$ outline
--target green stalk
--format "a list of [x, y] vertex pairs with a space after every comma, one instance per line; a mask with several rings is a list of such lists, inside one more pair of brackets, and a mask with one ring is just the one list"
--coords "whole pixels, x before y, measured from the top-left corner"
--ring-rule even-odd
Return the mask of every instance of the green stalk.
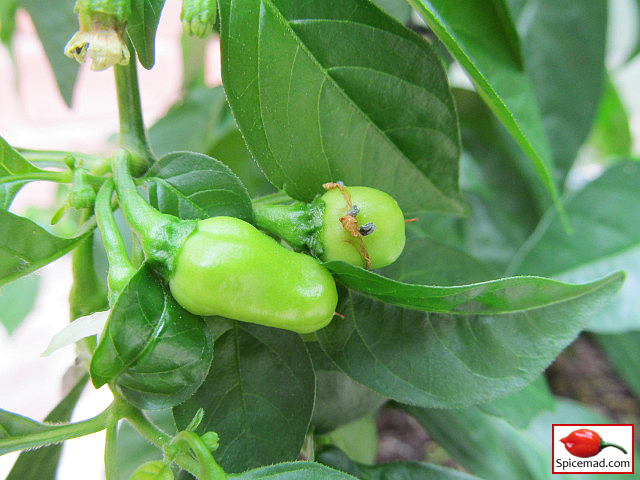
[[16, 148], [16, 151], [25, 159], [31, 163], [38, 163], [45, 167], [61, 167], [66, 166], [66, 158], [70, 156], [80, 161], [83, 165], [94, 166], [94, 164], [103, 163], [104, 159], [89, 154], [74, 152], [50, 150], [39, 150], [23, 148]]
[[40, 172], [33, 172], [18, 174], [2, 177], [0, 177], [0, 184], [5, 183], [9, 183], [21, 181], [47, 181], [59, 183], [70, 183], [72, 180], [72, 173], [67, 171], [63, 172], [55, 171], [42, 171]]
[[[149, 442], [164, 452], [171, 449], [172, 437], [163, 432], [153, 425], [144, 415], [141, 411], [130, 405], [123, 402], [121, 407], [124, 418]], [[193, 475], [197, 476], [199, 472], [198, 463], [193, 458], [188, 455], [183, 453], [171, 458], [179, 466]]]
[[54, 425], [48, 426], [47, 430], [39, 432], [21, 435], [18, 437], [12, 438], [12, 437], [0, 439], [0, 450], [3, 454], [21, 450], [36, 448], [63, 442], [63, 441], [95, 433], [105, 429], [113, 407], [113, 404], [97, 416], [91, 418], [80, 422], [58, 425]]
[[126, 149], [133, 155], [135, 164], [131, 166], [136, 176], [142, 174], [154, 163], [155, 159], [150, 146], [146, 129], [143, 121], [137, 73], [137, 63], [133, 46], [129, 38], [125, 37], [127, 47], [132, 54], [129, 64], [125, 66], [115, 65], [114, 67], [120, 126], [120, 147]]
[[128, 160], [129, 156], [126, 151], [120, 150], [114, 155], [112, 168], [116, 190], [119, 198], [119, 203], [130, 227], [137, 233], [148, 261], [157, 268], [161, 268], [167, 279], [174, 270], [175, 260], [186, 238], [197, 229], [197, 222], [193, 220], [181, 220], [174, 216], [161, 213], [146, 202], [139, 194], [129, 172]]
[[175, 444], [182, 441], [186, 442], [194, 453], [198, 461], [200, 468], [199, 474], [197, 478], [200, 480], [226, 480], [227, 476], [223, 469], [217, 463], [211, 453], [199, 436], [193, 432], [189, 431], [182, 431], [177, 434], [172, 443]]
[[106, 480], [118, 480], [118, 476], [117, 447], [117, 427], [119, 419], [116, 415], [111, 415], [107, 422], [104, 459], [105, 463], [105, 474]]
[[112, 214], [111, 205], [111, 199], [114, 189], [114, 183], [110, 178], [100, 189], [96, 198], [95, 209], [96, 217], [106, 252], [109, 265], [108, 277], [109, 295], [109, 302], [112, 306], [120, 294], [136, 271], [129, 259], [121, 236]]
[[322, 216], [325, 206], [322, 200], [318, 199], [310, 203], [298, 202], [286, 205], [267, 203], [254, 204], [253, 207], [257, 226], [268, 233], [285, 240], [293, 249], [300, 251], [308, 249], [315, 255], [321, 255], [323, 250], [317, 235], [322, 226]]

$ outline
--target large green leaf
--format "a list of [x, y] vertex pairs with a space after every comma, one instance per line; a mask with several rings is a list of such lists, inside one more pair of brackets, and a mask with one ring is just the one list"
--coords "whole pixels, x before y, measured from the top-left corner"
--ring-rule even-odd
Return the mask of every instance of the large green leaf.
[[[22, 452], [5, 480], [55, 480], [58, 464], [62, 449], [62, 444], [44, 447], [37, 450]], [[83, 389], [88, 381], [89, 377], [85, 374], [73, 387], [69, 392], [45, 419], [45, 422], [55, 423], [68, 422], [81, 394]]]
[[417, 10], [470, 76], [484, 100], [530, 158], [540, 179], [552, 196], [557, 201], [557, 189], [554, 177], [554, 165], [531, 81], [524, 69], [518, 41], [509, 12], [504, 1], [471, 0], [463, 2], [452, 2], [448, 0], [409, 0], [410, 4]]
[[179, 306], [170, 294], [167, 288], [146, 264], [131, 278], [113, 308], [106, 327], [91, 360], [90, 371], [93, 383], [97, 388], [106, 383], [113, 384], [125, 399], [139, 408], [148, 409], [168, 408], [184, 401], [196, 391], [208, 373], [213, 355], [213, 346], [211, 336], [201, 317], [191, 314]]
[[236, 480], [321, 480], [347, 480], [356, 478], [347, 474], [316, 463], [308, 462], [289, 462], [260, 468], [252, 470], [236, 475], [231, 475], [230, 478]]
[[440, 445], [469, 471], [483, 478], [530, 480], [572, 479], [588, 480], [594, 478], [604, 480], [610, 476], [589, 474], [579, 475], [551, 475], [551, 425], [555, 423], [584, 423], [588, 424], [611, 423], [611, 421], [591, 412], [579, 404], [572, 401], [557, 399], [555, 411], [543, 412], [534, 419], [529, 429], [518, 429], [501, 419], [489, 416], [476, 407], [457, 410], [446, 410], [424, 409], [413, 407], [402, 407], [408, 412], [413, 415], [428, 432], [429, 436]]
[[396, 462], [379, 465], [368, 465], [355, 462], [336, 447], [332, 447], [319, 452], [317, 461], [360, 478], [368, 480], [415, 480], [419, 479], [440, 480], [480, 480], [479, 478], [459, 471], [427, 463], [411, 462]]
[[490, 263], [503, 272], [515, 253], [533, 231], [545, 210], [538, 207], [538, 203], [548, 203], [547, 194], [540, 189], [540, 182], [523, 172], [520, 166], [530, 164], [512, 138], [477, 94], [467, 90], [455, 89], [454, 94], [459, 115], [464, 153], [461, 162], [461, 186], [470, 205], [470, 213], [465, 219], [455, 219], [462, 234], [462, 247], [477, 258]]
[[549, 211], [539, 226], [516, 257], [509, 271], [518, 273], [548, 276], [572, 282], [585, 282], [619, 269], [626, 270], [628, 278], [620, 292], [609, 306], [597, 316], [589, 326], [591, 330], [601, 332], [620, 332], [630, 329], [640, 329], [640, 298], [637, 294], [637, 286], [640, 281], [640, 198], [640, 163], [627, 162], [611, 168], [600, 177], [566, 199], [565, 206], [573, 232], [566, 233], [555, 211]]
[[[592, 284], [574, 285], [540, 277], [510, 277], [467, 285], [449, 286], [435, 286], [400, 282], [340, 261], [333, 261], [324, 264], [343, 285], [388, 304], [429, 312], [474, 315], [491, 315], [524, 312], [535, 309], [548, 307], [589, 294], [603, 286], [610, 283], [620, 284], [623, 278], [622, 274], [613, 275]], [[414, 278], [419, 278], [423, 269], [418, 259], [408, 273]]]
[[221, 17], [221, 55], [223, 84], [238, 124], [254, 157], [272, 183], [297, 199], [308, 201], [322, 191], [322, 182], [341, 180], [348, 184], [373, 186], [391, 194], [405, 211], [432, 210], [460, 214], [464, 211], [457, 184], [458, 174], [459, 136], [454, 106], [441, 62], [427, 42], [364, 0], [328, 0], [321, 2], [300, 2], [296, 0], [223, 0], [219, 2]]
[[78, 29], [78, 19], [74, 12], [75, 0], [60, 0], [53, 2], [49, 0], [19, 0], [19, 3], [30, 15], [54, 74], [60, 92], [67, 105], [71, 105], [73, 90], [77, 76], [79, 67], [78, 63], [64, 56], [62, 52], [67, 42]]
[[396, 307], [352, 291], [342, 295], [337, 308], [344, 318], [334, 318], [331, 324], [315, 333], [322, 347], [337, 365], [355, 380], [383, 395], [401, 402], [423, 406], [451, 408], [485, 401], [521, 389], [543, 371], [559, 353], [571, 343], [591, 318], [619, 289], [623, 276], [618, 274], [585, 286], [576, 286], [575, 293], [549, 303], [500, 315], [443, 315]]
[[268, 182], [251, 156], [239, 131], [227, 102], [222, 86], [212, 88], [201, 87], [188, 91], [183, 100], [174, 106], [150, 128], [149, 135], [154, 152], [159, 156], [178, 150], [188, 150], [208, 154], [230, 167], [240, 178], [252, 196], [268, 194], [276, 189]]
[[517, 428], [526, 428], [532, 419], [543, 411], [548, 410], [553, 410], [554, 406], [554, 400], [548, 385], [544, 376], [540, 376], [538, 379], [521, 390], [504, 397], [497, 398], [489, 402], [478, 405], [478, 408], [487, 413], [494, 416], [506, 419], [510, 423]]
[[3, 285], [0, 291], [0, 323], [7, 331], [10, 334], [19, 326], [28, 313], [32, 310], [37, 296], [39, 284], [39, 276], [36, 274], [31, 274], [15, 280], [7, 285]]
[[92, 232], [91, 228], [73, 238], [63, 238], [52, 235], [30, 220], [13, 214], [4, 210], [0, 210], [0, 286], [8, 282], [33, 271], [47, 264], [60, 257], [72, 249]]
[[144, 68], [148, 69], [152, 68], [155, 62], [155, 41], [156, 33], [160, 16], [165, 0], [131, 0], [132, 13], [127, 23], [127, 31], [136, 50], [140, 63]]
[[597, 341], [606, 353], [609, 360], [616, 369], [618, 373], [626, 382], [633, 391], [638, 399], [640, 399], [640, 360], [638, 353], [640, 350], [640, 331], [635, 331], [619, 334], [600, 334], [595, 337]]
[[302, 446], [312, 414], [315, 382], [312, 365], [305, 347], [299, 336], [287, 331], [227, 320], [213, 317], [211, 324], [215, 332], [215, 356], [212, 370], [200, 389], [189, 400], [173, 409], [178, 429], [185, 429], [199, 408], [204, 408], [205, 415], [198, 429], [200, 433], [211, 430], [217, 432], [220, 437], [220, 448], [213, 454], [225, 471], [236, 472], [281, 461], [296, 459]]
[[564, 177], [572, 165], [578, 151], [590, 131], [598, 105], [603, 86], [607, 17], [607, 2], [603, 0], [505, 0], [510, 7], [521, 38], [523, 57], [526, 70], [532, 82], [536, 99], [542, 115], [543, 125], [557, 171]]
[[[41, 171], [26, 160], [19, 154], [0, 136], [0, 179], [4, 180], [13, 175], [23, 174]], [[7, 210], [9, 207], [15, 195], [26, 182], [24, 181], [17, 181], [15, 182], [7, 182], [0, 183], [0, 209]]]
[[221, 215], [237, 217], [249, 222], [253, 222], [253, 211], [248, 192], [240, 180], [227, 166], [215, 159], [203, 154], [191, 152], [174, 152], [164, 156], [147, 172], [145, 179], [148, 186], [150, 203], [163, 212], [171, 214], [183, 219], [201, 219]]
[[225, 136], [229, 130], [237, 128], [231, 116], [224, 113], [229, 110], [222, 86], [213, 88], [201, 87], [188, 91], [181, 101], [170, 108], [166, 115], [157, 121], [149, 130], [149, 136], [154, 152], [159, 156], [180, 150], [185, 150], [203, 153], [208, 153], [210, 146], [220, 138]]

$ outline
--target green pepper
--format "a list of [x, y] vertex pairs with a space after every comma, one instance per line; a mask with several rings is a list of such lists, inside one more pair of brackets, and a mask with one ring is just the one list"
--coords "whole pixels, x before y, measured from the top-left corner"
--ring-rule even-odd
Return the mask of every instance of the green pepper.
[[381, 268], [394, 262], [403, 251], [405, 243], [405, 220], [401, 210], [393, 198], [384, 192], [370, 187], [356, 186], [345, 187], [340, 183], [329, 183], [324, 185], [328, 191], [309, 204], [300, 202], [288, 205], [256, 204], [254, 208], [257, 223], [260, 228], [286, 241], [296, 250], [308, 250], [323, 261], [339, 260], [366, 268]]
[[329, 271], [312, 257], [289, 250], [248, 223], [237, 218], [221, 216], [200, 220], [182, 220], [155, 210], [140, 197], [128, 172], [127, 155], [121, 153], [114, 156], [114, 179], [121, 207], [128, 222], [139, 237], [148, 261], [162, 271], [177, 302], [191, 313], [208, 316], [218, 315], [237, 320], [291, 330], [298, 333], [309, 333], [325, 326], [331, 321], [337, 304], [337, 293], [335, 283]]

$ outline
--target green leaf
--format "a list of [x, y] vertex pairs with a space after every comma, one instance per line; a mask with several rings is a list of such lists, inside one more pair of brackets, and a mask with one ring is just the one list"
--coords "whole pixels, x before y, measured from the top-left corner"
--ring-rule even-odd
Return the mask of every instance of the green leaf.
[[[98, 312], [107, 310], [109, 306], [107, 298], [108, 294], [106, 286], [98, 276], [95, 268], [93, 246], [93, 235], [79, 243], [72, 253], [72, 269], [73, 281], [69, 295], [70, 316], [72, 320]], [[99, 236], [99, 232], [93, 232]]]
[[[15, 175], [42, 171], [34, 166], [26, 160], [19, 154], [0, 136], [0, 178]], [[4, 210], [8, 209], [14, 197], [23, 185], [27, 184], [26, 180], [7, 183], [0, 183], [0, 209]]]
[[202, 319], [181, 308], [146, 263], [131, 279], [119, 297], [113, 308], [104, 332], [91, 360], [90, 370], [93, 383], [97, 388], [106, 383], [113, 384], [126, 400], [139, 408], [148, 409], [168, 408], [184, 401], [196, 391], [208, 373], [213, 355], [213, 348], [211, 336]]
[[296, 0], [220, 0], [222, 82], [239, 127], [254, 157], [270, 181], [296, 199], [310, 201], [322, 191], [322, 182], [341, 180], [350, 185], [367, 185], [386, 191], [396, 199], [404, 211], [429, 210], [463, 214], [464, 208], [457, 184], [458, 174], [459, 136], [454, 105], [441, 62], [427, 42], [364, 0], [329, 0], [321, 2], [300, 2]]
[[545, 410], [553, 410], [554, 406], [554, 399], [544, 377], [540, 376], [538, 379], [521, 390], [504, 397], [497, 398], [488, 402], [477, 406], [484, 412], [497, 417], [504, 418], [516, 428], [526, 428], [533, 418]]
[[419, 479], [440, 480], [479, 480], [478, 477], [472, 476], [462, 472], [439, 466], [426, 463], [412, 462], [396, 462], [385, 464], [372, 466], [354, 462], [343, 452], [335, 446], [321, 451], [317, 454], [317, 460], [322, 463], [360, 478], [368, 480], [415, 480]]
[[383, 465], [372, 466], [362, 465], [358, 466], [360, 472], [365, 475], [366, 480], [386, 480], [390, 479], [397, 480], [414, 480], [418, 479], [441, 480], [480, 480], [479, 478], [456, 470], [426, 463], [410, 462], [400, 462]]
[[[21, 453], [9, 474], [5, 480], [55, 480], [60, 456], [62, 449], [62, 444], [49, 446], [36, 450]], [[83, 390], [89, 379], [88, 375], [84, 375], [77, 382], [69, 392], [45, 419], [45, 422], [68, 422]]]
[[238, 475], [231, 475], [229, 479], [238, 480], [320, 480], [347, 480], [356, 478], [347, 474], [316, 463], [308, 462], [288, 462], [259, 468], [242, 473]]
[[174, 408], [174, 414], [179, 430], [187, 426], [198, 409], [203, 407], [205, 415], [196, 432], [216, 431], [220, 438], [220, 447], [214, 455], [219, 464], [228, 472], [237, 472], [258, 466], [297, 458], [303, 443], [312, 413], [315, 381], [312, 366], [306, 349], [299, 336], [287, 331], [250, 324], [227, 321], [217, 317], [212, 319], [211, 325], [215, 332], [215, 356], [212, 370], [200, 389], [189, 400]]
[[155, 62], [155, 41], [156, 33], [161, 13], [165, 0], [131, 0], [131, 6], [132, 10], [126, 28], [136, 51], [141, 65], [147, 69], [151, 69]]
[[249, 222], [254, 222], [252, 207], [248, 192], [238, 177], [225, 165], [217, 160], [206, 155], [192, 152], [175, 152], [166, 155], [153, 165], [145, 177], [149, 190], [150, 203], [164, 213], [171, 214], [183, 219], [201, 219], [221, 215], [237, 217]]
[[577, 2], [573, 0], [505, 0], [510, 7], [521, 37], [523, 59], [542, 115], [544, 129], [552, 154], [557, 173], [564, 177], [573, 163], [577, 153], [590, 131], [602, 92], [605, 69], [604, 65], [607, 19], [607, 2], [600, 0], [584, 0]]
[[448, 0], [409, 0], [410, 4], [415, 8], [470, 76], [484, 100], [530, 158], [537, 174], [556, 203], [558, 199], [557, 187], [554, 178], [554, 166], [532, 84], [525, 70], [520, 53], [519, 42], [505, 0], [490, 1], [474, 0], [463, 2], [452, 2]]
[[372, 0], [378, 7], [384, 11], [389, 15], [395, 18], [402, 23], [406, 23], [410, 19], [411, 13], [411, 6], [404, 0]]
[[588, 142], [593, 145], [605, 156], [613, 155], [626, 156], [631, 154], [632, 141], [628, 114], [615, 86], [609, 76], [607, 76], [603, 92], [594, 123]]
[[610, 475], [579, 474], [569, 475], [552, 475], [550, 466], [552, 462], [551, 449], [551, 425], [561, 423], [576, 423], [589, 424], [612, 423], [610, 420], [592, 412], [577, 402], [557, 398], [553, 412], [544, 412], [537, 416], [528, 429], [517, 429], [505, 421], [485, 414], [475, 407], [458, 410], [444, 410], [424, 409], [403, 406], [402, 408], [415, 417], [422, 426], [427, 430], [430, 437], [441, 446], [468, 471], [483, 478], [515, 478], [525, 480], [547, 480], [556, 479], [587, 480], [591, 479], [606, 480]]
[[0, 0], [0, 42], [7, 46], [10, 46], [11, 41], [15, 28], [15, 18], [18, 5], [17, 0]]
[[[551, 303], [541, 302], [538, 306], [500, 315], [443, 315], [396, 307], [352, 291], [341, 296], [337, 309], [345, 318], [334, 318], [331, 324], [315, 333], [322, 347], [340, 369], [357, 381], [385, 396], [404, 403], [433, 407], [452, 408], [486, 401], [521, 389], [542, 372], [560, 352], [570, 344], [591, 318], [619, 289], [624, 275], [617, 274], [591, 284], [582, 286], [562, 286], [567, 296], [559, 296]], [[383, 279], [382, 284], [390, 285], [391, 280]], [[521, 294], [532, 293], [522, 289]], [[429, 287], [415, 286], [420, 289]]]
[[[490, 111], [477, 93], [466, 90], [453, 89], [461, 125], [462, 142], [465, 154], [461, 158], [461, 185], [470, 206], [470, 213], [465, 219], [454, 219], [462, 236], [461, 247], [476, 257], [495, 266], [500, 272], [504, 271], [517, 251], [535, 228], [544, 211], [538, 207], [538, 203], [548, 204], [548, 196], [541, 188], [540, 182], [521, 170], [521, 166], [530, 167], [530, 163], [515, 143], [513, 139]], [[420, 219], [414, 227], [426, 224]], [[439, 235], [439, 229], [435, 228], [435, 235]]]
[[573, 232], [569, 234], [565, 231], [556, 213], [550, 210], [513, 262], [509, 272], [548, 276], [571, 282], [585, 282], [619, 269], [626, 269], [628, 277], [620, 292], [606, 308], [589, 325], [590, 330], [605, 333], [621, 332], [630, 329], [640, 329], [640, 298], [637, 294], [637, 286], [640, 281], [640, 198], [640, 163], [628, 162], [612, 167], [596, 180], [588, 184], [581, 190], [566, 198], [565, 206]]
[[19, 326], [34, 306], [38, 291], [39, 285], [39, 277], [35, 274], [31, 274], [15, 280], [8, 284], [2, 286], [0, 290], [0, 322], [10, 335]]
[[73, 91], [79, 68], [78, 63], [64, 56], [63, 51], [67, 42], [78, 29], [78, 19], [74, 12], [75, 0], [60, 0], [53, 3], [49, 0], [19, 0], [19, 5], [28, 12], [33, 22], [47, 57], [52, 68], [61, 95], [67, 105], [71, 105]]
[[50, 234], [41, 227], [29, 220], [0, 209], [0, 285], [32, 272], [60, 257], [72, 249], [81, 241], [92, 233], [91, 228], [73, 238], [62, 238]]
[[268, 182], [251, 156], [239, 131], [227, 102], [222, 86], [211, 88], [205, 87], [195, 88], [187, 93], [184, 99], [169, 110], [166, 115], [156, 122], [149, 131], [150, 140], [155, 152], [160, 155], [179, 150], [188, 150], [207, 154], [226, 164], [240, 177], [252, 196], [264, 195], [275, 191], [274, 187]]
[[[401, 255], [395, 262], [379, 271], [383, 276], [405, 283], [414, 284], [456, 285], [476, 283], [500, 277], [498, 271], [465, 253], [458, 248], [444, 244], [445, 237], [442, 241], [435, 240], [428, 235], [440, 236], [440, 225], [430, 220], [429, 216], [421, 217], [417, 223], [425, 230], [420, 234], [428, 236], [410, 236]], [[417, 262], [420, 268], [415, 268]], [[451, 221], [451, 216], [446, 219]]]
[[318, 437], [317, 441], [320, 445], [325, 443], [339, 447], [344, 452], [354, 461], [366, 464], [374, 464], [378, 446], [378, 439], [375, 418], [371, 415], [342, 426], [328, 434]]
[[637, 374], [640, 370], [640, 357], [637, 355], [640, 348], [640, 331], [629, 331], [621, 334], [611, 334], [607, 335], [603, 334], [596, 335], [595, 337], [600, 346], [604, 349], [608, 359], [613, 365], [619, 374], [626, 382], [640, 400], [640, 375]]
[[372, 415], [386, 402], [386, 398], [379, 395], [370, 389], [356, 382], [337, 368], [330, 358], [323, 352], [317, 342], [307, 342], [306, 345], [312, 360], [316, 379], [314, 409], [311, 423], [314, 434], [326, 434], [340, 427], [351, 423], [363, 417]]
[[210, 147], [227, 134], [229, 130], [237, 129], [232, 117], [226, 113], [229, 109], [224, 92], [221, 86], [212, 88], [200, 87], [189, 91], [181, 101], [171, 107], [165, 116], [158, 120], [149, 130], [149, 137], [155, 153], [160, 156], [179, 150], [185, 150], [203, 153], [208, 153]]
[[[579, 285], [568, 284], [541, 277], [510, 277], [467, 285], [449, 286], [433, 286], [400, 282], [340, 261], [323, 263], [343, 285], [388, 304], [429, 312], [474, 315], [487, 315], [517, 313], [540, 308], [551, 307], [555, 304], [565, 302], [590, 293], [610, 283], [621, 284], [624, 276], [620, 274], [615, 274], [594, 283]], [[414, 265], [411, 273], [413, 278], [420, 277], [421, 265]]]

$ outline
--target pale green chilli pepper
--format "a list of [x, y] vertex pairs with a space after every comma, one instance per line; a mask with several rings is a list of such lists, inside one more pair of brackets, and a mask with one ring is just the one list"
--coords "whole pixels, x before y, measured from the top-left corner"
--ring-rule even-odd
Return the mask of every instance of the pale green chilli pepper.
[[[360, 226], [370, 223], [374, 224], [375, 228], [371, 234], [361, 237], [371, 260], [371, 268], [381, 268], [394, 262], [402, 253], [405, 243], [405, 223], [403, 213], [394, 199], [383, 191], [372, 188], [360, 186], [348, 186], [343, 189], [350, 196], [352, 204], [358, 207], [359, 211], [356, 217]], [[340, 220], [349, 210], [342, 192], [336, 187], [322, 194], [321, 198], [325, 205], [322, 215], [322, 227], [316, 235], [322, 247], [321, 259], [325, 261], [341, 260], [354, 265], [362, 265], [362, 261], [357, 245], [358, 239], [352, 236], [343, 226]]]
[[187, 238], [176, 258], [175, 269], [169, 280], [170, 290], [175, 299], [188, 311], [203, 316], [218, 315], [242, 321], [286, 329], [299, 333], [310, 333], [327, 325], [333, 317], [338, 298], [335, 283], [329, 271], [310, 256], [290, 251], [246, 222], [237, 218], [220, 216], [199, 221], [197, 230]]

